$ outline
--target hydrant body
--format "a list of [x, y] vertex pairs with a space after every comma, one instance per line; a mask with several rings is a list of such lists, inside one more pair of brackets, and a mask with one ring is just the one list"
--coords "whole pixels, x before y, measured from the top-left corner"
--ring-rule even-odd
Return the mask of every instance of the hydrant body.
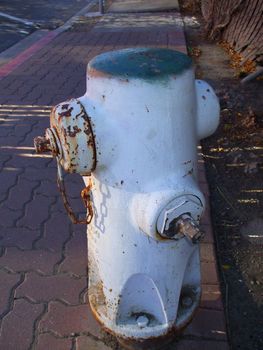
[[[91, 152], [93, 161], [86, 165], [88, 170], [80, 172], [92, 193], [93, 218], [87, 228], [88, 239], [89, 299], [92, 310], [98, 320], [112, 333], [124, 339], [145, 340], [164, 336], [174, 329], [179, 329], [188, 323], [199, 303], [201, 290], [200, 281], [199, 239], [201, 235], [198, 225], [206, 203], [197, 183], [197, 148], [198, 140], [211, 134], [218, 126], [219, 108], [218, 101], [211, 87], [203, 81], [195, 81], [191, 59], [185, 55], [175, 51], [164, 49], [141, 49], [122, 50], [99, 55], [89, 63], [87, 73], [87, 93], [77, 100], [88, 116], [94, 144], [93, 150], [88, 146], [86, 152]], [[96, 155], [96, 166], [94, 166], [94, 147]]]

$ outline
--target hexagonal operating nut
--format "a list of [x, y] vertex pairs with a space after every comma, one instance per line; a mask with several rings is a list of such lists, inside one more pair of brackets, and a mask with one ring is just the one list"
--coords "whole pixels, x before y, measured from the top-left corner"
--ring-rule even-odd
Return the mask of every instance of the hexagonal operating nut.
[[38, 136], [34, 138], [34, 146], [36, 153], [40, 154], [43, 153], [51, 151], [51, 149], [50, 140], [49, 140], [44, 136]]
[[176, 234], [180, 234], [188, 238], [194, 244], [199, 242], [203, 236], [203, 234], [197, 224], [190, 215], [186, 214], [184, 215], [183, 215], [177, 220], [176, 225]]
[[56, 135], [56, 131], [52, 128], [47, 128], [46, 131], [45, 136], [37, 136], [34, 140], [34, 148], [35, 146], [36, 153], [42, 153], [51, 152], [54, 157], [56, 157], [61, 154], [61, 149], [59, 140], [57, 136]]

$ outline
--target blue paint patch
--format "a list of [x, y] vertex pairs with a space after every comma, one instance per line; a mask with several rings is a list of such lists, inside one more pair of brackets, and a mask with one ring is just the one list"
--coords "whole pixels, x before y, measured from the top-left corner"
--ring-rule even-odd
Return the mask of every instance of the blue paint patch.
[[190, 57], [180, 52], [174, 50], [159, 48], [134, 48], [132, 49], [125, 49], [104, 53], [95, 57], [88, 65], [88, 69], [94, 70], [104, 75], [116, 76], [122, 78], [136, 78], [148, 80], [165, 79], [172, 75], [178, 75], [185, 70], [190, 68], [192, 64], [192, 61]]

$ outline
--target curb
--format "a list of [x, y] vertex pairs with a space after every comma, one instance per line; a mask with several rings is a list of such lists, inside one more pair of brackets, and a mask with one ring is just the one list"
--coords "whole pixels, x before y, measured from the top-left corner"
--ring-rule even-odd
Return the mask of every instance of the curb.
[[59, 33], [55, 31], [51, 31], [53, 32], [50, 32], [41, 39], [27, 49], [25, 50], [0, 68], [0, 80], [5, 77], [9, 75], [11, 73], [19, 66], [26, 61], [42, 48], [45, 46], [56, 37]]
[[[11, 53], [10, 58], [7, 63], [4, 63], [0, 68], [0, 80], [7, 76], [23, 63], [31, 57], [37, 52], [52, 41], [56, 37], [60, 34], [69, 29], [76, 19], [78, 17], [85, 14], [96, 2], [96, 0], [91, 0], [88, 5], [87, 5], [79, 11], [73, 16], [69, 19], [61, 26], [54, 30], [49, 32], [45, 36], [40, 39], [36, 36], [36, 32], [25, 38], [24, 44], [20, 42], [11, 47], [4, 51], [0, 54], [0, 58], [3, 57], [8, 57], [8, 54]], [[35, 42], [34, 37], [36, 37], [36, 41], [33, 45], [29, 46], [27, 49], [23, 50], [31, 39]], [[16, 55], [16, 47], [19, 47], [19, 43], [22, 48], [22, 52]], [[12, 58], [12, 51], [14, 52], [14, 56]]]

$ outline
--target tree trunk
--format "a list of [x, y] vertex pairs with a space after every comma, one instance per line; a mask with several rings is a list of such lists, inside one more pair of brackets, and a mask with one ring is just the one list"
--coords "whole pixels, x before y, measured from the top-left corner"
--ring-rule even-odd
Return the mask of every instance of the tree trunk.
[[254, 61], [258, 63], [263, 63], [263, 0], [201, 0], [201, 7], [202, 13], [207, 25], [206, 24], [207, 35], [212, 39], [221, 39], [229, 43], [234, 50], [241, 55], [243, 65], [248, 60]]

